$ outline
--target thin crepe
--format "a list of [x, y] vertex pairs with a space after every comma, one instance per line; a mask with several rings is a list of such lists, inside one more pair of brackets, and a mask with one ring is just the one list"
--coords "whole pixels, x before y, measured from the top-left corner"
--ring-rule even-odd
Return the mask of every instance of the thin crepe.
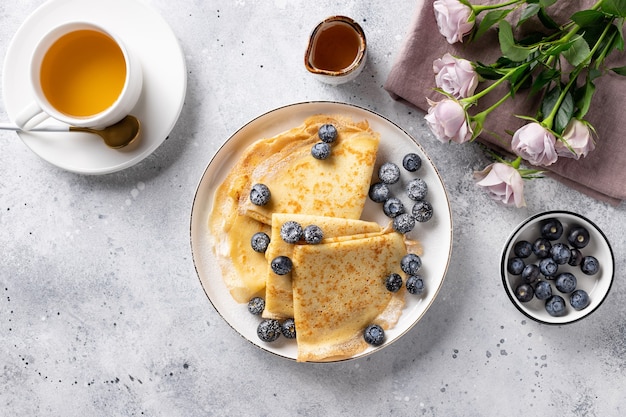
[[389, 329], [397, 323], [404, 307], [404, 288], [394, 293], [386, 290], [385, 277], [391, 273], [403, 274], [400, 268], [401, 259], [407, 252], [403, 236], [398, 233], [392, 232], [359, 239], [351, 239], [319, 245], [297, 245], [293, 251], [293, 263], [298, 266], [292, 271], [295, 325], [298, 348], [297, 361], [324, 361], [349, 357], [365, 350], [368, 346], [363, 337], [363, 331], [370, 324], [378, 324], [384, 329]]
[[[356, 219], [360, 218], [367, 196], [378, 149], [379, 134], [371, 130], [366, 121], [355, 123], [346, 118], [319, 115], [308, 118], [302, 127], [277, 137], [285, 136], [289, 137], [289, 145], [273, 153], [256, 166], [250, 174], [247, 191], [256, 183], [266, 184], [272, 194], [268, 205], [259, 206], [252, 203], [248, 195], [243, 195], [240, 204], [240, 213], [269, 225], [271, 220], [272, 213], [298, 213]], [[338, 129], [338, 136], [331, 146], [331, 156], [324, 160], [317, 160], [311, 156], [311, 147], [320, 140], [317, 134], [319, 127], [327, 122], [332, 124]]]
[[[378, 147], [379, 135], [370, 129], [367, 121], [355, 122], [344, 116], [315, 115], [308, 118], [300, 125], [270, 138], [261, 138], [248, 146], [216, 190], [208, 222], [212, 244], [225, 284], [236, 302], [245, 303], [253, 296], [264, 293], [268, 265], [263, 254], [252, 251], [250, 243], [251, 236], [257, 232], [271, 233], [271, 213], [275, 210], [291, 213], [304, 212], [359, 219], [366, 199]], [[338, 135], [329, 160], [317, 161], [310, 154], [310, 147], [319, 140], [317, 133], [320, 126], [325, 123], [331, 123], [337, 127]], [[272, 193], [272, 202], [266, 207], [253, 206], [249, 201], [250, 188], [255, 182], [267, 181]]]
[[[294, 214], [274, 213], [272, 217], [272, 226], [271, 239], [265, 255], [268, 264], [277, 256], [286, 256], [292, 258], [295, 245], [284, 242], [280, 235], [281, 226], [288, 221], [297, 221], [303, 228], [310, 225], [316, 225], [322, 229], [324, 236], [323, 243], [327, 243], [339, 237], [345, 237], [349, 239], [360, 237], [368, 233], [379, 233], [383, 230], [380, 225], [374, 222], [369, 222], [358, 220], [300, 214]], [[265, 309], [262, 316], [268, 318], [281, 319], [294, 317], [293, 304], [292, 277], [291, 273], [280, 275], [275, 274], [268, 265], [266, 274]], [[296, 263], [293, 267], [297, 269], [300, 266]]]

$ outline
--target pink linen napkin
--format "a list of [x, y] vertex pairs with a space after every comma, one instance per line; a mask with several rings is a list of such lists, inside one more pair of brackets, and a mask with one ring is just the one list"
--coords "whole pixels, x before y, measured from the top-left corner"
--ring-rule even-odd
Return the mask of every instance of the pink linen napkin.
[[[592, 106], [586, 118], [597, 130], [596, 150], [579, 160], [560, 158], [558, 162], [545, 169], [554, 177], [571, 187], [595, 198], [616, 205], [626, 198], [626, 77], [609, 72], [597, 80]], [[393, 98], [414, 106], [426, 112], [429, 106], [426, 98], [437, 101], [444, 97], [433, 90], [435, 85], [432, 63], [447, 52], [455, 56], [488, 64], [492, 63], [501, 55], [496, 32], [494, 28], [475, 42], [450, 45], [439, 32], [436, 21], [431, 0], [425, 0], [418, 3], [418, 9], [399, 54], [387, 79], [384, 87]], [[513, 132], [526, 123], [513, 114], [534, 116], [540, 100], [537, 96], [527, 98], [525, 92], [520, 91], [513, 100], [508, 100], [488, 116], [480, 141], [499, 151], [510, 152], [511, 135], [505, 132]], [[564, 22], [574, 12], [593, 3], [589, 1], [560, 1], [546, 10], [558, 22]], [[610, 58], [609, 67], [626, 65], [626, 54], [622, 51], [615, 51]], [[486, 101], [476, 108], [476, 113], [494, 102], [505, 93], [493, 94], [492, 103]], [[480, 4], [496, 3], [495, 0], [475, 1]]]

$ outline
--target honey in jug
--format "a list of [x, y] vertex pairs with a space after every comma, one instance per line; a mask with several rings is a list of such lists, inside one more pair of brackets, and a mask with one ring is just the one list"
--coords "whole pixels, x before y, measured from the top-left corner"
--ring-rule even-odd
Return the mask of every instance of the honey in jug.
[[356, 60], [361, 48], [361, 40], [358, 34], [353, 27], [346, 23], [342, 22], [336, 22], [321, 29], [315, 36], [311, 59], [311, 64], [318, 69], [328, 71], [341, 71], [350, 67]]

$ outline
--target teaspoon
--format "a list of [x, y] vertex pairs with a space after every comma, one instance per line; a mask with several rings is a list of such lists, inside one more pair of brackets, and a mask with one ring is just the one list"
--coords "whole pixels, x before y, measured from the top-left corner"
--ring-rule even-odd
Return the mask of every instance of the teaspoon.
[[[115, 149], [120, 149], [130, 144], [139, 136], [140, 130], [140, 123], [138, 119], [132, 115], [128, 115], [120, 121], [110, 126], [100, 129], [95, 129], [82, 127], [70, 126], [39, 128], [30, 129], [33, 132], [81, 132], [92, 133], [100, 136], [108, 147]], [[7, 124], [0, 124], [0, 130], [7, 130], [22, 131], [18, 126]]]

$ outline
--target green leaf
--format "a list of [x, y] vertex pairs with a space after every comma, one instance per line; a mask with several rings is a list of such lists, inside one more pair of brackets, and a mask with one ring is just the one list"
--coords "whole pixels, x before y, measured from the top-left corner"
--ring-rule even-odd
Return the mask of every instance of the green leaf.
[[522, 38], [517, 41], [517, 43], [521, 46], [528, 46], [538, 44], [544, 42], [545, 42], [545, 37], [547, 36], [543, 33], [534, 31], [527, 34]]
[[548, 116], [556, 105], [562, 90], [560, 84], [558, 84], [547, 92], [542, 101], [540, 110], [541, 118], [544, 118]]
[[546, 28], [555, 30], [559, 29], [559, 24], [554, 21], [547, 13], [545, 10], [545, 8], [541, 8], [538, 13], [538, 17], [541, 22]]
[[560, 77], [560, 71], [553, 68], [547, 68], [539, 73], [536, 77], [531, 87], [530, 94], [535, 94], [543, 89], [547, 86], [553, 81]]
[[616, 28], [616, 35], [614, 39], [614, 48], [619, 50], [622, 51], [624, 50], [624, 44], [625, 44], [623, 32], [623, 27], [618, 25], [614, 25], [612, 26]]
[[591, 68], [590, 67], [588, 76], [590, 80], [594, 80], [602, 76], [602, 71], [598, 69], [594, 68]]
[[563, 52], [563, 55], [568, 62], [573, 66], [577, 66], [585, 61], [589, 56], [591, 51], [588, 44], [581, 35], [580, 37], [576, 37], [571, 47]]
[[626, 0], [604, 0], [600, 7], [604, 12], [613, 16], [622, 17], [626, 17]]
[[557, 0], [540, 0], [539, 2], [542, 6], [544, 8], [548, 7], [556, 3]]
[[545, 51], [546, 56], [547, 55], [559, 55], [573, 46], [576, 39], [572, 39], [567, 42], [554, 45]]
[[530, 65], [525, 63], [525, 65], [521, 65], [513, 71], [508, 80], [510, 84], [511, 88], [510, 89], [512, 98], [514, 97], [518, 89], [521, 88], [528, 87], [523, 83], [519, 82], [529, 73], [529, 69]]
[[473, 39], [477, 39], [493, 26], [498, 23], [506, 17], [513, 9], [506, 9], [504, 10], [494, 10], [489, 12], [485, 14], [480, 23], [476, 31], [473, 36]]
[[560, 105], [555, 118], [554, 123], [554, 131], [559, 134], [563, 132], [572, 118], [574, 113], [574, 100], [572, 95], [570, 91], [567, 91], [563, 100]]
[[597, 25], [593, 26], [588, 26], [584, 28], [581, 34], [589, 46], [590, 45], [600, 45], [596, 48], [599, 53], [602, 49], [603, 50], [610, 38], [610, 33], [605, 33], [606, 25]]
[[576, 116], [578, 119], [582, 119], [587, 113], [590, 108], [592, 99], [596, 89], [595, 85], [588, 76], [586, 83], [575, 92], [576, 98], [576, 106], [578, 109]]
[[624, 67], [619, 67], [611, 68], [610, 70], [614, 72], [619, 75], [626, 76], [626, 66], [622, 66]]
[[522, 12], [518, 22], [517, 26], [521, 25], [524, 22], [534, 16], [538, 14], [539, 10], [541, 9], [541, 5], [537, 4], [529, 4]]
[[584, 10], [576, 13], [571, 16], [571, 20], [581, 27], [583, 28], [585, 27], [601, 25], [605, 22], [606, 18], [605, 14], [599, 11], [595, 10]]
[[508, 58], [501, 56], [496, 61], [493, 65], [496, 68], [505, 68], [514, 67], [518, 66], [518, 63], [513, 61]]
[[485, 79], [492, 80], [496, 80], [502, 77], [502, 71], [499, 70], [490, 66], [487, 66], [477, 63], [474, 65], [474, 69], [478, 75]]
[[499, 41], [502, 53], [506, 57], [516, 62], [524, 61], [534, 50], [518, 46], [515, 41], [510, 23], [505, 20], [499, 21]]

